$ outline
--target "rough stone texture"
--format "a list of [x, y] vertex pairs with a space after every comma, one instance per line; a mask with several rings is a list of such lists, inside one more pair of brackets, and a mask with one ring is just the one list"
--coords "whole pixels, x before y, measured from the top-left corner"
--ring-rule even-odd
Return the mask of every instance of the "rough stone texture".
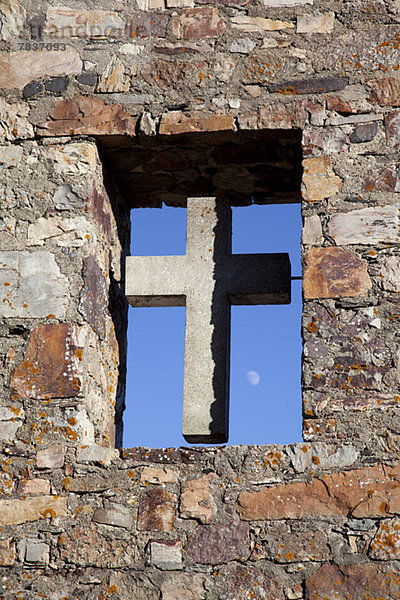
[[[398, 342], [400, 271], [398, 220], [400, 118], [398, 6], [391, 0], [336, 2], [325, 0], [145, 0], [112, 3], [0, 0], [0, 239], [3, 303], [0, 327], [1, 396], [0, 401], [0, 597], [5, 600], [95, 600], [315, 600], [396, 599], [400, 598], [399, 546], [400, 375]], [[126, 359], [126, 306], [123, 268], [129, 247], [129, 207], [186, 206], [188, 196], [222, 196], [235, 205], [301, 202], [306, 263], [303, 308], [303, 442], [288, 445], [120, 450]], [[279, 393], [267, 402], [280, 405]], [[39, 381], [39, 397], [32, 386]]]
[[303, 284], [304, 293], [306, 298], [336, 298], [346, 296], [366, 296], [371, 286], [371, 281], [367, 272], [367, 263], [354, 254], [340, 248], [332, 247], [330, 248], [313, 248], [307, 253]]
[[303, 179], [303, 186], [302, 190], [304, 199], [311, 202], [316, 201], [320, 201], [336, 194], [342, 188], [342, 181], [333, 171], [330, 157], [309, 158], [303, 161], [304, 172]]
[[73, 327], [67, 324], [41, 325], [32, 332], [24, 361], [17, 367], [12, 376], [11, 386], [20, 396], [40, 399], [59, 398], [66, 398], [75, 396], [80, 393], [81, 381], [77, 367], [82, 359], [82, 348], [76, 344]]
[[208, 564], [215, 565], [224, 563], [233, 560], [246, 560], [250, 554], [249, 543], [249, 529], [247, 524], [240, 522], [235, 522], [225, 525], [199, 525], [186, 546], [186, 552], [192, 560], [201, 564]]

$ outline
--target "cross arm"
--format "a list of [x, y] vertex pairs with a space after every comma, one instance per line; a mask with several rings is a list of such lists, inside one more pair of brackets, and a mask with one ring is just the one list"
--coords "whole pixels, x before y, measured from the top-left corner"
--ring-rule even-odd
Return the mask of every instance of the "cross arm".
[[129, 303], [133, 306], [140, 307], [185, 306], [186, 301], [185, 288], [185, 256], [155, 256], [135, 257], [130, 256], [126, 258], [126, 296]]
[[226, 269], [226, 283], [228, 296], [231, 304], [236, 305], [290, 304], [291, 298], [291, 267], [288, 253], [276, 253], [274, 254], [233, 254], [228, 259]]

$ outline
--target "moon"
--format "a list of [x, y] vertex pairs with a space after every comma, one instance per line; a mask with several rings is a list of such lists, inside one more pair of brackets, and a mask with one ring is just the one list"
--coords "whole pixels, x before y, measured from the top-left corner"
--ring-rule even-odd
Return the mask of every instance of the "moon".
[[251, 370], [247, 372], [247, 379], [249, 383], [253, 386], [257, 386], [260, 382], [260, 376], [258, 372], [256, 371]]

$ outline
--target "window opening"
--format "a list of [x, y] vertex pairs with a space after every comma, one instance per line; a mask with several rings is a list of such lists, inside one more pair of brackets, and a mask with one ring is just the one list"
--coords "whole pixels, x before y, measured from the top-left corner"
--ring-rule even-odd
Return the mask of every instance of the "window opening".
[[[280, 306], [231, 306], [231, 319], [230, 444], [247, 444], [286, 443], [301, 441], [301, 400], [300, 377], [301, 347], [300, 330], [301, 308], [301, 282], [295, 279], [292, 283], [292, 304]], [[130, 308], [128, 334], [128, 372], [126, 402], [127, 407], [124, 414], [124, 447], [142, 446], [157, 447], [188, 445], [181, 433], [184, 352], [184, 335], [185, 309], [180, 307], [163, 308]], [[289, 252], [292, 266], [292, 277], [301, 275], [300, 252], [301, 217], [299, 204], [233, 207], [233, 230], [232, 253], [273, 252]], [[177, 255], [186, 253], [186, 209], [165, 207], [161, 209], [133, 209], [132, 214], [132, 255]]]

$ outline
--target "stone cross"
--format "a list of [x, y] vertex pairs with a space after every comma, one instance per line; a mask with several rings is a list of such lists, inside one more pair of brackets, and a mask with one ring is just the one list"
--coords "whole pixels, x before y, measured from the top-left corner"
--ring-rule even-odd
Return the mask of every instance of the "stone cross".
[[186, 256], [127, 257], [126, 276], [126, 295], [130, 304], [137, 307], [186, 306], [185, 351], [183, 409], [183, 436], [190, 443], [224, 443], [228, 438], [229, 379], [230, 347], [230, 305], [279, 304], [290, 303], [291, 277], [289, 254], [231, 254], [232, 223], [230, 206], [228, 200], [215, 198], [189, 198], [187, 206]]

